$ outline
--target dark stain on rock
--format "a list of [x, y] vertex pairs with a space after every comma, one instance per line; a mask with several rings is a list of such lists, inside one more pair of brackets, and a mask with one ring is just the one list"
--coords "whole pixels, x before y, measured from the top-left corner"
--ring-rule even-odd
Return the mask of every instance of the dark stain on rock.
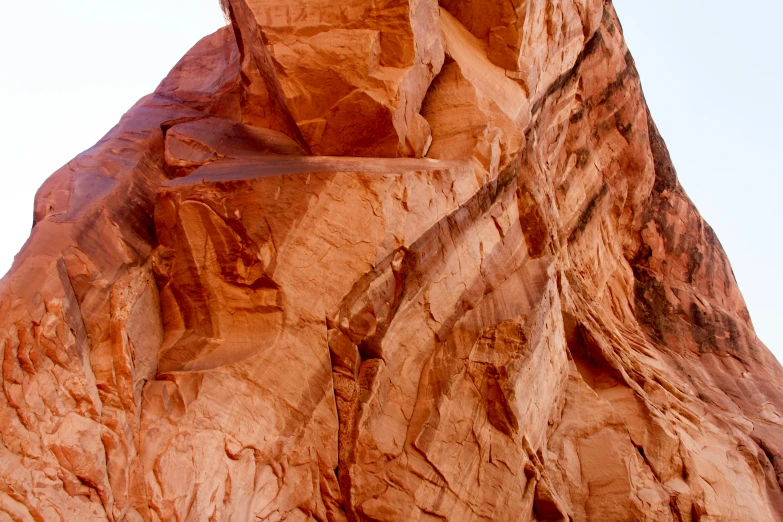
[[607, 184], [605, 182], [596, 196], [591, 200], [578, 220], [576, 225], [571, 233], [569, 237], [569, 243], [577, 239], [594, 217], [597, 207], [608, 193], [609, 189]]

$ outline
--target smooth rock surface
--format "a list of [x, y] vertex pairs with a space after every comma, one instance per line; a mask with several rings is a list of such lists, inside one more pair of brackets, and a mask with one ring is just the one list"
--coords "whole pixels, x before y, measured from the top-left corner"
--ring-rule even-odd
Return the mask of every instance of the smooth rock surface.
[[0, 287], [0, 520], [189, 521], [703, 521], [783, 521], [783, 369], [757, 337], [724, 251], [684, 192], [643, 98], [640, 82], [611, 2], [595, 0], [528, 0], [524, 1], [418, 0], [323, 2], [228, 0], [223, 3], [232, 24], [197, 43], [153, 93], [139, 101], [101, 141], [52, 175], [37, 192], [32, 233]]

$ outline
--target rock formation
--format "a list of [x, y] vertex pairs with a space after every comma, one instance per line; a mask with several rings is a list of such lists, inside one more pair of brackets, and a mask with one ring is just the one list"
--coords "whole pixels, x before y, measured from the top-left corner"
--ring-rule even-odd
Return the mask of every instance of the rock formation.
[[23, 521], [603, 521], [782, 521], [783, 512], [783, 369], [757, 338], [721, 244], [685, 195], [643, 98], [638, 76], [610, 0], [343, 0], [224, 0], [230, 25], [197, 43], [153, 93], [139, 101], [102, 140], [51, 176], [36, 194], [33, 233], [0, 286], [0, 520]]

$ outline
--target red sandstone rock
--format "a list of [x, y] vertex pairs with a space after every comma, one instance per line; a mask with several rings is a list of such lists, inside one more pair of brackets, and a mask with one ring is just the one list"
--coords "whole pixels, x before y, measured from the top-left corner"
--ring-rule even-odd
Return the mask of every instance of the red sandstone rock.
[[0, 286], [0, 520], [265, 520], [778, 521], [783, 519], [783, 370], [756, 336], [724, 252], [683, 191], [644, 101], [612, 4], [593, 1], [482, 3], [465, 0], [340, 4], [232, 0], [226, 3], [233, 24], [196, 44], [153, 94], [141, 100], [105, 138], [50, 177], [36, 195], [33, 233]]
[[312, 150], [318, 154], [394, 157], [399, 155], [420, 157], [424, 154], [430, 135], [427, 122], [419, 113], [422, 101], [433, 78], [440, 70], [443, 60], [443, 51], [438, 28], [438, 9], [436, 0], [387, 0], [369, 3], [364, 0], [347, 0], [342, 2], [282, 0], [275, 2], [251, 0], [224, 0], [246, 54], [253, 57], [243, 69], [260, 70], [268, 89], [286, 108]]

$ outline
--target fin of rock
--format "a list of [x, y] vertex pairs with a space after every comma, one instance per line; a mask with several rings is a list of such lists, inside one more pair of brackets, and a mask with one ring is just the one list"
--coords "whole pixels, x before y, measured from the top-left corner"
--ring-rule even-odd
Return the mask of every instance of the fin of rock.
[[51, 176], [36, 194], [32, 234], [0, 285], [0, 519], [134, 522], [171, 520], [466, 521], [783, 521], [783, 370], [757, 337], [721, 245], [682, 189], [645, 103], [638, 76], [611, 2], [595, 0], [474, 0], [312, 1], [225, 0], [231, 25], [198, 42], [153, 93], [139, 101], [104, 138]]

